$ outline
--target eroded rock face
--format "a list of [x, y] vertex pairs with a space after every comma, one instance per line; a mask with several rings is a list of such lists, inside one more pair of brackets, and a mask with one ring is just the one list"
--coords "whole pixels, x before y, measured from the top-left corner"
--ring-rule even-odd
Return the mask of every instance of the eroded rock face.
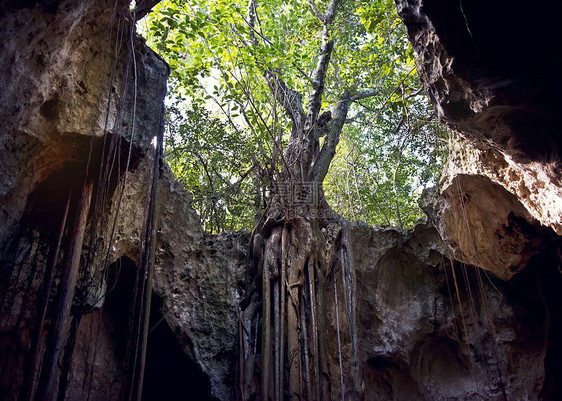
[[[508, 399], [540, 399], [539, 393], [545, 378], [544, 360], [546, 353], [549, 316], [539, 288], [530, 284], [523, 296], [511, 296], [529, 283], [524, 280], [506, 286], [490, 279], [476, 269], [453, 262], [456, 277], [454, 281], [451, 263], [443, 253], [446, 249], [435, 230], [426, 226], [417, 226], [413, 232], [378, 231], [354, 227], [350, 233], [357, 245], [353, 252], [357, 281], [357, 328], [360, 340], [359, 360], [365, 400], [454, 400], [501, 399], [504, 390]], [[535, 316], [520, 311], [529, 309], [536, 311]]]
[[[0, 324], [0, 371], [0, 399], [14, 400], [28, 388], [24, 381], [30, 375], [29, 358], [40, 308], [45, 303], [42, 294], [47, 266], [54, 251], [67, 199], [71, 198], [68, 221], [75, 219], [76, 199], [68, 193], [78, 194], [88, 170], [95, 183], [96, 198], [102, 194], [100, 176], [108, 177], [103, 185], [111, 202], [95, 212], [92, 206], [86, 229], [89, 233], [95, 219], [100, 226], [98, 233], [101, 242], [108, 242], [111, 236], [110, 209], [117, 201], [116, 189], [124, 178], [125, 171], [132, 173], [146, 155], [152, 153], [151, 141], [162, 129], [163, 100], [166, 89], [167, 65], [134, 36], [128, 1], [92, 1], [4, 2], [0, 8], [0, 70], [0, 115], [3, 125], [0, 141], [1, 156], [0, 171], [0, 295], [1, 299]], [[106, 288], [100, 266], [100, 251], [88, 271], [83, 267], [79, 272], [79, 287], [70, 319], [79, 326], [76, 330], [75, 376], [67, 392], [68, 399], [84, 399], [84, 381], [95, 380], [89, 388], [90, 399], [110, 399], [119, 395], [126, 338], [115, 336], [115, 327], [99, 309], [104, 302], [99, 296]], [[51, 303], [56, 296], [71, 231], [68, 227], [64, 234], [54, 277]], [[100, 166], [111, 154], [115, 164], [111, 172], [100, 173]], [[49, 328], [55, 314], [49, 308], [44, 328]], [[140, 234], [144, 219], [143, 214], [134, 217]], [[92, 358], [92, 344], [98, 344], [97, 361]], [[87, 284], [87, 294], [80, 293], [91, 278], [96, 284]], [[46, 330], [41, 330], [41, 345], [45, 342]], [[83, 247], [83, 258], [88, 254], [88, 246]], [[86, 316], [80, 321], [75, 317], [82, 313]], [[114, 261], [124, 254], [114, 254]]]
[[[95, 143], [94, 158], [100, 157], [104, 132], [111, 132], [129, 139], [132, 131], [135, 151], [146, 150], [159, 129], [162, 107], [153, 105], [159, 103], [165, 94], [165, 82], [162, 78], [167, 75], [167, 66], [137, 39], [129, 39], [128, 35], [118, 40], [118, 23], [124, 24], [128, 10], [128, 2], [86, 1], [76, 4], [70, 1], [53, 2], [49, 7], [40, 5], [26, 7], [2, 16], [0, 67], [2, 71], [0, 115], [5, 125], [0, 139], [4, 161], [0, 168], [0, 194], [3, 224], [0, 233], [0, 242], [4, 242], [9, 234], [12, 223], [20, 220], [29, 193], [42, 181], [68, 164], [74, 163], [73, 169], [85, 168], [91, 138], [101, 138]], [[136, 48], [137, 77], [137, 93], [123, 86], [123, 66], [125, 62], [127, 46]], [[135, 97], [137, 118], [131, 131], [133, 104]], [[115, 53], [116, 46], [121, 46], [122, 53]], [[135, 79], [128, 73], [129, 85]]]
[[[190, 198], [181, 184], [174, 179], [170, 170], [166, 168], [159, 184], [158, 205], [156, 212], [156, 235], [155, 268], [153, 283], [153, 292], [162, 299], [162, 312], [166, 322], [176, 336], [185, 353], [209, 380], [213, 399], [230, 400], [235, 398], [235, 354], [238, 325], [238, 307], [247, 258], [246, 254], [250, 233], [244, 232], [204, 235], [199, 217], [190, 205]], [[114, 242], [112, 248], [115, 255], [123, 255], [134, 258], [138, 252], [142, 228], [138, 221], [144, 214], [147, 190], [146, 184], [151, 175], [152, 159], [146, 158], [130, 176], [130, 183], [125, 190]]]
[[209, 376], [212, 396], [219, 400], [235, 400], [236, 368], [236, 351], [238, 340], [238, 317], [240, 294], [244, 278], [249, 238], [249, 232], [225, 233], [214, 236], [206, 235], [196, 251], [191, 253], [189, 258], [181, 260], [181, 264], [174, 266], [169, 252], [175, 244], [166, 240], [161, 243], [158, 268], [154, 279], [155, 291], [162, 294], [164, 301], [164, 313], [168, 323], [174, 330], [183, 346], [192, 354], [204, 373]]
[[441, 188], [447, 188], [451, 186], [454, 179], [460, 175], [486, 176], [490, 180], [515, 196], [531, 216], [528, 220], [535, 220], [555, 231], [558, 235], [562, 235], [562, 188], [560, 180], [560, 172], [556, 167], [556, 163], [539, 163], [535, 162], [523, 163], [518, 163], [500, 151], [481, 143], [463, 140], [458, 137], [453, 137], [450, 142], [451, 154], [443, 173], [441, 184]]
[[[345, 224], [342, 229], [345, 258], [344, 267], [336, 266], [334, 273], [337, 282], [338, 304], [333, 301], [333, 276], [326, 282], [329, 329], [325, 336], [328, 346], [328, 369], [330, 373], [332, 400], [341, 399], [340, 351], [341, 355], [345, 399], [370, 400], [457, 400], [550, 399], [552, 391], [543, 391], [551, 379], [550, 366], [544, 361], [558, 352], [548, 345], [552, 326], [559, 324], [552, 313], [561, 307], [560, 301], [551, 302], [561, 278], [549, 276], [547, 265], [557, 258], [555, 254], [531, 259], [526, 270], [507, 284], [474, 267], [448, 258], [447, 247], [436, 230], [428, 225], [418, 225], [413, 231], [373, 228], [355, 224]], [[340, 341], [338, 345], [336, 305], [338, 310]]]
[[560, 161], [562, 138], [557, 121], [557, 111], [561, 106], [560, 93], [561, 83], [555, 79], [562, 52], [562, 28], [558, 22], [558, 17], [562, 11], [560, 4], [542, 0], [531, 7], [525, 2], [486, 2], [474, 0], [451, 2], [444, 0], [396, 0], [397, 9], [407, 28], [409, 37], [418, 55], [417, 62], [420, 77], [441, 117], [466, 136], [481, 141], [487, 140], [519, 162], [536, 161]]
[[[522, 2], [484, 2], [469, 0], [450, 2], [435, 0], [396, 0], [398, 11], [408, 30], [409, 37], [418, 55], [417, 64], [421, 79], [442, 120], [460, 133], [450, 141], [451, 152], [438, 192], [426, 199], [424, 209], [457, 260], [483, 268], [505, 280], [510, 280], [509, 284], [495, 284], [507, 301], [514, 301], [513, 293], [528, 295], [532, 282], [536, 282], [535, 301], [552, 299], [543, 295], [543, 288], [550, 288], [549, 280], [558, 281], [559, 252], [562, 216], [560, 155], [562, 133], [556, 121], [560, 104], [560, 82], [556, 81], [553, 66], [559, 63], [562, 52], [561, 27], [556, 20], [561, 11], [559, 3], [543, 2], [531, 8]], [[517, 399], [556, 399], [561, 394], [551, 386], [552, 378], [560, 373], [547, 362], [560, 351], [550, 344], [543, 364], [540, 356], [528, 365], [523, 359], [517, 362], [506, 353], [507, 362], [537, 372], [536, 390], [531, 382], [525, 384], [519, 379], [505, 386], [507, 393], [516, 381], [522, 392], [513, 396]], [[550, 310], [560, 306], [547, 306], [543, 327], [531, 335], [531, 330], [518, 330], [520, 324], [514, 324], [509, 335], [492, 337], [512, 339], [502, 343], [523, 348], [526, 340], [535, 345], [535, 357], [541, 352], [538, 337], [550, 338], [560, 323], [552, 324]], [[529, 314], [529, 307], [513, 306], [513, 311], [524, 318], [531, 327], [537, 328]], [[544, 365], [544, 384], [541, 378], [540, 364]], [[490, 394], [491, 399], [498, 399], [498, 395]], [[412, 383], [410, 377], [402, 380]]]
[[445, 240], [459, 259], [491, 271], [500, 278], [508, 279], [525, 266], [531, 256], [541, 249], [537, 223], [550, 228], [558, 235], [562, 235], [562, 203], [561, 166], [562, 132], [557, 121], [557, 114], [562, 104], [559, 94], [561, 85], [552, 66], [559, 63], [562, 52], [561, 28], [553, 15], [560, 15], [560, 5], [547, 2], [530, 7], [521, 2], [483, 2], [467, 0], [455, 3], [436, 0], [397, 0], [397, 9], [407, 28], [410, 39], [418, 55], [417, 62], [420, 77], [442, 120], [459, 132], [450, 142], [451, 153], [439, 188], [442, 198], [434, 220]]
[[[453, 279], [452, 265], [442, 253], [445, 248], [436, 232], [428, 227], [418, 226], [412, 233], [371, 233], [368, 245], [355, 250], [358, 290], [357, 323], [361, 341], [361, 361], [365, 400], [475, 400], [479, 399], [500, 400], [504, 390], [508, 399], [540, 399], [537, 391], [544, 383], [544, 362], [547, 341], [548, 311], [536, 286], [530, 286], [525, 295], [510, 299], [509, 293], [525, 286], [526, 282], [500, 287], [500, 293], [492, 287], [500, 285], [496, 279], [493, 284], [484, 274], [473, 268], [454, 263], [457, 281]], [[395, 243], [375, 252], [380, 236], [391, 234]], [[520, 313], [521, 309], [533, 309], [538, 313], [534, 316]], [[355, 232], [364, 238], [366, 233]], [[456, 285], [459, 289], [458, 296], [455, 290]]]
[[[529, 260], [544, 247], [544, 240], [561, 233], [562, 190], [555, 175], [547, 174], [548, 167], [537, 163], [517, 164], [497, 150], [456, 138], [451, 140], [451, 152], [440, 185], [441, 196], [435, 193], [427, 196], [423, 208], [459, 260], [481, 267], [504, 279], [508, 279], [525, 267]], [[553, 231], [544, 228], [549, 226]]]
[[461, 174], [456, 176], [440, 195], [427, 193], [424, 209], [452, 251], [456, 260], [479, 267], [504, 280], [508, 280], [521, 270], [526, 267], [531, 258], [540, 252], [549, 240], [549, 230], [544, 229], [532, 218], [516, 196], [506, 190], [501, 186], [492, 182], [486, 176]]

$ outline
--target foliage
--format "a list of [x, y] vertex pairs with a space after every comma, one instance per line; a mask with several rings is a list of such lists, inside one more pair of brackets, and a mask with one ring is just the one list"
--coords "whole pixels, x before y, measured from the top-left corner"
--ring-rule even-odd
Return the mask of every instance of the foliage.
[[361, 220], [373, 224], [389, 225], [409, 228], [423, 215], [417, 203], [423, 188], [436, 183], [447, 152], [443, 140], [446, 136], [445, 127], [436, 121], [434, 113], [421, 90], [414, 64], [414, 56], [403, 25], [396, 14], [393, 1], [382, 0], [358, 8], [355, 13], [359, 16], [369, 39], [359, 47], [361, 51], [353, 56], [356, 71], [350, 68], [352, 77], [359, 74], [362, 66], [375, 64], [377, 68], [370, 69], [365, 79], [378, 89], [376, 94], [357, 103], [353, 120], [342, 133], [342, 140], [325, 184], [327, 195], [336, 210], [354, 220]]
[[432, 120], [424, 121], [424, 125], [418, 128], [420, 132], [412, 132], [402, 127], [397, 135], [384, 129], [384, 125], [371, 127], [351, 126], [343, 138], [325, 184], [327, 195], [334, 209], [356, 221], [360, 220], [374, 224], [407, 228], [411, 227], [424, 215], [418, 205], [418, 200], [424, 187], [436, 183], [447, 149], [433, 133], [437, 132], [442, 136], [444, 127]]
[[[141, 23], [150, 45], [166, 59], [172, 69], [171, 96], [176, 101], [170, 111], [171, 134], [168, 140], [170, 165], [195, 197], [194, 205], [210, 231], [252, 226], [257, 205], [263, 206], [264, 187], [278, 175], [283, 161], [282, 151], [288, 142], [292, 122], [270, 90], [264, 73], [271, 70], [289, 87], [305, 95], [314, 89], [310, 76], [318, 62], [318, 50], [322, 43], [321, 24], [306, 1], [271, 1], [258, 2], [254, 13], [249, 12], [248, 3], [228, 0], [173, 0], [161, 2], [150, 16]], [[421, 212], [416, 204], [422, 187], [433, 183], [443, 159], [444, 151], [437, 137], [443, 134], [425, 97], [421, 93], [414, 65], [414, 56], [392, 0], [342, 1], [331, 34], [335, 44], [326, 79], [322, 110], [333, 109], [343, 90], [353, 95], [369, 93], [351, 105], [336, 158], [325, 182], [326, 195], [334, 208], [346, 217], [374, 224], [389, 224], [410, 227]], [[323, 9], [327, 5], [318, 1], [318, 8]], [[181, 109], [187, 107], [193, 109], [185, 114]], [[308, 108], [306, 95], [303, 106]]]
[[199, 212], [206, 231], [212, 233], [249, 227], [253, 225], [255, 219], [254, 212], [263, 207], [262, 203], [264, 187], [264, 182], [260, 177], [259, 164], [253, 156], [256, 152], [255, 144], [245, 138], [243, 130], [233, 131], [221, 120], [213, 116], [205, 109], [193, 104], [191, 109], [183, 112], [174, 107], [168, 107], [168, 134], [166, 140], [166, 156], [175, 175], [184, 185], [192, 197], [192, 206]]

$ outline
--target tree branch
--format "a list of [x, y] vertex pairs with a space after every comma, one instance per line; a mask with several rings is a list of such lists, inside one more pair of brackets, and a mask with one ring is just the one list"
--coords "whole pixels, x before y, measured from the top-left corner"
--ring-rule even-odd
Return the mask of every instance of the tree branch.
[[257, 45], [257, 41], [255, 35], [256, 32], [254, 26], [255, 28], [256, 11], [256, 7], [255, 0], [250, 0], [247, 11], [248, 17], [248, 21], [245, 21], [250, 28], [251, 28], [250, 35], [251, 41], [253, 45]]
[[[314, 82], [313, 89], [309, 97], [309, 108], [305, 123], [305, 134], [312, 135], [312, 130], [316, 123], [320, 109], [328, 67], [334, 47], [334, 42], [331, 38], [330, 27], [334, 20], [337, 9], [338, 0], [331, 0], [324, 15], [320, 14], [313, 0], [308, 0], [314, 14], [319, 18], [323, 25], [322, 38], [322, 44], [317, 65], [312, 75], [312, 81]], [[312, 137], [309, 145], [313, 144]]]
[[330, 3], [327, 8], [326, 12], [324, 16], [325, 18], [325, 22], [324, 20], [325, 25], [329, 25], [329, 24], [333, 23], [336, 13], [338, 4], [338, 0], [331, 0]]
[[[254, 16], [250, 21], [243, 15], [239, 13], [238, 14], [243, 20], [250, 29], [251, 31], [250, 35], [252, 39], [252, 44], [257, 45], [257, 41], [255, 41], [255, 36], [256, 34], [263, 40], [264, 44], [273, 45], [273, 44], [268, 38], [264, 36], [262, 32], [256, 30], [255, 25], [255, 19], [259, 19], [257, 13], [255, 12], [255, 8], [252, 8], [252, 12]], [[245, 45], [248, 47], [246, 43]]]
[[310, 179], [315, 182], [319, 183], [323, 181], [328, 171], [330, 163], [335, 154], [336, 147], [339, 142], [342, 129], [346, 119], [351, 101], [350, 92], [346, 90], [338, 102], [334, 115], [330, 124], [330, 128], [323, 145], [313, 165]]
[[317, 18], [321, 21], [324, 26], [330, 25], [333, 21], [335, 17], [337, 9], [338, 4], [338, 0], [332, 0], [326, 9], [326, 11], [323, 15], [318, 9], [318, 8], [313, 0], [308, 0], [309, 3], [313, 12]]
[[308, 0], [309, 3], [313, 12], [318, 19], [324, 24], [325, 24], [324, 18], [325, 18], [319, 11], [314, 1], [312, 0]]
[[305, 79], [311, 84], [313, 88], [316, 86], [316, 83], [308, 76], [304, 70], [298, 66], [296, 62], [291, 63]]
[[264, 74], [271, 92], [283, 107], [293, 122], [293, 132], [294, 132], [302, 127], [302, 122], [304, 114], [304, 110], [302, 104], [302, 94], [288, 87], [286, 83], [269, 69], [267, 69]]
[[322, 99], [327, 71], [334, 45], [333, 39], [328, 39], [329, 35], [328, 28], [325, 26], [323, 33], [323, 41], [318, 62], [312, 76], [312, 80], [314, 83], [313, 89], [309, 97], [309, 107], [305, 123], [305, 133], [309, 133], [315, 125], [321, 106]]
[[379, 90], [375, 89], [368, 89], [370, 90], [363, 91], [358, 93], [351, 97], [351, 102], [353, 102], [377, 95], [380, 95], [381, 93]]

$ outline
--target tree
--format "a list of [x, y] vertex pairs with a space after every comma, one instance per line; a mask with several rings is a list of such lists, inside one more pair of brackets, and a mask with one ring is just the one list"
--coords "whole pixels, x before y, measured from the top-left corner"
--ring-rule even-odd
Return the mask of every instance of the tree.
[[[152, 46], [163, 54], [172, 67], [171, 97], [173, 104], [168, 110], [174, 121], [169, 124], [167, 157], [176, 175], [196, 197], [193, 205], [202, 217], [205, 229], [210, 232], [254, 226], [252, 216], [264, 209], [265, 187], [281, 169], [281, 150], [286, 147], [292, 122], [271, 94], [263, 75], [264, 67], [273, 68], [288, 86], [301, 93], [309, 93], [311, 84], [308, 72], [314, 68], [321, 35], [317, 34], [321, 25], [306, 3], [285, 3], [269, 2], [257, 5], [259, 28], [255, 31], [249, 28], [249, 21], [239, 2], [194, 0], [162, 2], [152, 16], [144, 21], [145, 31]], [[423, 187], [434, 184], [447, 149], [435, 138], [444, 135], [419, 84], [413, 63], [414, 56], [391, 0], [380, 0], [375, 2], [343, 2], [340, 6], [341, 19], [334, 21], [333, 31], [338, 50], [333, 52], [324, 90], [322, 107], [326, 109], [335, 104], [342, 88], [370, 88], [373, 96], [351, 104], [351, 115], [342, 131], [343, 148], [353, 151], [353, 156], [340, 150], [325, 183], [327, 200], [343, 216], [373, 224], [393, 225], [408, 228], [423, 214], [416, 204]], [[212, 194], [208, 175], [200, 174], [200, 157], [222, 161], [225, 146], [214, 146], [200, 134], [198, 138], [212, 145], [195, 155], [190, 136], [177, 135], [185, 121], [185, 113], [178, 111], [185, 107], [186, 99], [197, 106], [199, 111], [191, 116], [187, 125], [206, 127], [208, 117], [224, 120], [223, 130], [229, 138], [228, 145], [239, 150], [237, 157], [251, 161], [252, 171], [228, 187], [221, 177], [230, 175], [228, 162], [220, 164], [223, 173], [212, 176], [213, 180], [224, 183]], [[199, 122], [193, 119], [205, 109], [215, 110]], [[402, 147], [397, 137], [405, 139]]]
[[[330, 399], [331, 379], [326, 363], [327, 303], [333, 301], [336, 269], [344, 270], [346, 239], [341, 235], [338, 249], [328, 248], [328, 228], [331, 223], [341, 224], [344, 220], [331, 209], [325, 196], [324, 183], [346, 125], [357, 124], [347, 133], [352, 154], [380, 164], [374, 167], [392, 178], [375, 180], [376, 187], [390, 184], [392, 188], [383, 193], [412, 192], [405, 174], [417, 166], [407, 145], [419, 141], [431, 118], [419, 97], [419, 85], [415, 78], [412, 53], [397, 17], [391, 0], [369, 2], [336, 0], [299, 2], [249, 1], [244, 11], [238, 2], [200, 0], [163, 3], [147, 30], [154, 46], [161, 49], [172, 67], [172, 89], [200, 107], [214, 104], [215, 110], [222, 113], [228, 126], [214, 125], [212, 116], [202, 115], [201, 120], [210, 132], [238, 132], [244, 127], [253, 157], [248, 159], [260, 166], [260, 175], [270, 183], [265, 208], [251, 235], [245, 295], [241, 302], [240, 327], [239, 394], [241, 399]], [[210, 193], [215, 192], [218, 175], [209, 174], [209, 162], [200, 153], [206, 147], [192, 138], [190, 155], [200, 162], [189, 167], [190, 172], [207, 177]], [[382, 167], [377, 152], [383, 136], [381, 132], [369, 136], [368, 124], [376, 126], [386, 124], [396, 137], [396, 146], [387, 146], [385, 151], [393, 154], [394, 164]], [[381, 212], [390, 223], [394, 215], [401, 226], [405, 208], [390, 200], [390, 209]], [[363, 145], [350, 145], [354, 136], [361, 139]], [[354, 161], [350, 173], [358, 175]], [[373, 171], [371, 167], [362, 174], [366, 177]], [[232, 176], [223, 180], [232, 183]]]

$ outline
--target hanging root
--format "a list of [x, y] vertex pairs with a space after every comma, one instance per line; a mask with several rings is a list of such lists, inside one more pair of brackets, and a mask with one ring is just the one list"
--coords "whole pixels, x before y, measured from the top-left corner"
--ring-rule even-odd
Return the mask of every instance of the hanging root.
[[324, 339], [327, 334], [326, 293], [329, 289], [325, 288], [327, 271], [325, 259], [326, 243], [317, 223], [302, 219], [259, 229], [253, 233], [251, 244], [246, 297], [241, 303], [239, 326], [239, 339], [240, 347], [238, 396], [240, 400], [258, 399], [279, 401], [330, 400], [330, 383]]
[[[310, 313], [311, 327], [312, 347], [311, 351], [313, 362], [313, 376], [314, 380], [313, 384], [314, 390], [314, 395], [316, 400], [320, 400], [320, 396], [319, 353], [318, 334], [317, 311], [317, 302], [315, 280], [315, 275], [318, 265], [318, 259], [314, 255], [308, 264], [308, 279], [309, 297]], [[312, 391], [308, 394], [312, 399]]]
[[335, 307], [336, 323], [337, 331], [338, 353], [339, 371], [340, 375], [341, 397], [342, 401], [346, 400], [345, 399], [345, 391], [343, 375], [342, 356], [340, 332], [340, 327], [338, 306], [337, 287], [336, 280], [336, 276], [334, 273], [333, 280], [334, 293]]
[[[262, 324], [262, 356], [263, 360], [262, 367], [261, 390], [263, 400], [268, 400], [270, 395], [270, 389], [272, 387], [272, 371], [273, 367], [271, 361], [273, 352], [272, 339], [272, 318], [271, 314], [272, 310], [272, 296], [271, 292], [272, 286], [272, 281], [279, 277], [279, 264], [278, 258], [281, 239], [281, 228], [277, 227], [272, 230], [270, 238], [266, 241], [265, 248], [262, 282], [262, 313], [263, 317]], [[274, 316], [276, 322], [280, 317]]]
[[356, 287], [355, 271], [353, 267], [352, 247], [350, 245], [350, 231], [349, 226], [342, 226], [342, 240], [340, 248], [340, 262], [341, 266], [343, 291], [345, 307], [351, 345], [350, 371], [350, 382], [353, 400], [357, 401], [360, 399], [358, 385], [361, 381], [359, 370], [357, 343], [357, 327], [355, 323], [356, 297], [355, 299]]

